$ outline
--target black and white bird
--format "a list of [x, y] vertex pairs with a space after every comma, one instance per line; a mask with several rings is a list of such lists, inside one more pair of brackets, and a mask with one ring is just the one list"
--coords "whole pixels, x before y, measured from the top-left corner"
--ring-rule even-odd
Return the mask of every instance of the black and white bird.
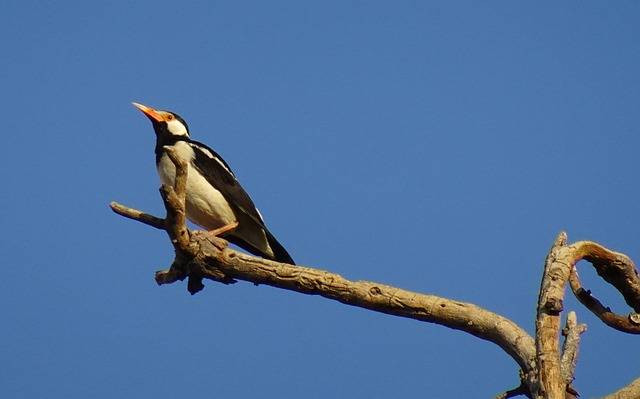
[[167, 148], [172, 147], [178, 156], [188, 164], [188, 170], [186, 190], [186, 217], [194, 223], [221, 236], [253, 254], [284, 263], [294, 264], [293, 259], [267, 228], [260, 213], [249, 196], [239, 183], [228, 164], [213, 150], [204, 144], [191, 139], [187, 123], [178, 115], [172, 112], [159, 110], [134, 102], [133, 105], [141, 111], [151, 120], [156, 136], [156, 144], [155, 149], [157, 170], [162, 184], [173, 186], [175, 177], [175, 167], [166, 152]]

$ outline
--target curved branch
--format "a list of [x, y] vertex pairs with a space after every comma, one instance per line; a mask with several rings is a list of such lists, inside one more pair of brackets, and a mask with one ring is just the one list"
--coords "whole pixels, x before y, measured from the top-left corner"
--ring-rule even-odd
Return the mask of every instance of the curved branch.
[[597, 274], [614, 287], [620, 292], [629, 306], [635, 310], [635, 312], [640, 313], [640, 277], [636, 268], [632, 260], [624, 254], [612, 251], [597, 243], [589, 241], [579, 241], [570, 246], [574, 254], [573, 265], [583, 259], [589, 261], [596, 270]]
[[257, 284], [263, 284], [311, 295], [318, 295], [350, 305], [368, 309], [383, 313], [434, 323], [466, 332], [499, 345], [504, 350], [526, 371], [530, 371], [535, 353], [532, 338], [511, 320], [472, 304], [435, 296], [408, 291], [379, 283], [364, 281], [350, 281], [337, 274], [312, 268], [289, 265], [251, 256], [226, 248], [221, 251], [195, 231], [192, 238], [199, 243], [205, 269], [219, 271], [230, 278], [247, 281]]
[[633, 318], [616, 314], [609, 308], [604, 306], [597, 298], [592, 295], [590, 291], [583, 288], [580, 281], [577, 270], [574, 265], [571, 271], [569, 281], [571, 289], [578, 300], [589, 310], [608, 326], [619, 331], [632, 334], [640, 334], [640, 323], [636, 322]]
[[542, 391], [550, 397], [559, 397], [566, 388], [570, 388], [561, 373], [559, 347], [557, 337], [560, 327], [560, 313], [563, 309], [564, 287], [568, 280], [576, 297], [590, 310], [608, 325], [621, 331], [635, 333], [639, 330], [639, 317], [635, 315], [627, 320], [613, 313], [581, 287], [575, 266], [581, 260], [586, 260], [592, 263], [598, 274], [606, 281], [615, 287], [623, 296], [626, 302], [637, 312], [640, 308], [640, 279], [634, 264], [626, 255], [612, 251], [594, 242], [582, 241], [566, 246], [567, 235], [563, 232], [557, 238], [546, 260], [538, 304], [538, 315], [536, 323], [536, 341], [538, 373]]

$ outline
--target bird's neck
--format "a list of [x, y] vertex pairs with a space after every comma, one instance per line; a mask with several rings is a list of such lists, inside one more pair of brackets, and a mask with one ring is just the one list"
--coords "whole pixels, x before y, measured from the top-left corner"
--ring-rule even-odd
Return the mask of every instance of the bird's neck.
[[176, 144], [176, 143], [180, 141], [189, 142], [189, 138], [186, 136], [178, 136], [170, 135], [162, 136], [158, 135], [157, 137], [155, 149], [156, 161], [158, 163], [164, 152], [164, 147], [168, 146], [172, 146]]

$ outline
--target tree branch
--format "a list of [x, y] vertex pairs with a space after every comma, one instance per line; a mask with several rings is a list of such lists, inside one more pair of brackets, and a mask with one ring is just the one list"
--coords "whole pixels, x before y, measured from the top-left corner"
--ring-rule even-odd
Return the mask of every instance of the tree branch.
[[561, 397], [562, 391], [572, 395], [572, 389], [562, 372], [557, 336], [560, 328], [560, 313], [563, 309], [564, 287], [568, 281], [579, 300], [606, 323], [616, 329], [627, 332], [637, 333], [640, 317], [634, 314], [626, 320], [620, 316], [615, 315], [581, 287], [575, 266], [582, 258], [591, 262], [600, 276], [616, 288], [623, 296], [628, 304], [637, 311], [640, 306], [640, 279], [633, 263], [626, 255], [609, 250], [594, 242], [582, 241], [566, 246], [566, 233], [560, 233], [546, 259], [538, 305], [538, 315], [536, 323], [536, 354], [541, 394], [548, 397]]
[[580, 335], [586, 331], [586, 324], [577, 324], [577, 317], [575, 311], [570, 311], [567, 316], [565, 327], [563, 334], [565, 337], [561, 359], [561, 371], [562, 377], [567, 387], [567, 392], [576, 396], [578, 396], [574, 389], [570, 386], [574, 379], [575, 370], [577, 362], [578, 352], [580, 341]]
[[165, 220], [143, 212], [123, 205], [114, 201], [110, 203], [111, 209], [116, 213], [127, 218], [138, 221], [145, 224], [158, 229], [165, 230]]
[[179, 158], [172, 147], [166, 147], [165, 151], [175, 166], [176, 171], [174, 183], [173, 187], [164, 185], [159, 189], [167, 211], [166, 222], [166, 230], [174, 246], [178, 252], [186, 250], [189, 245], [189, 231], [186, 225], [185, 198], [186, 198], [186, 186], [188, 170], [188, 165]]
[[636, 399], [640, 398], [640, 377], [626, 386], [615, 392], [602, 398], [603, 399]]
[[569, 269], [567, 265], [567, 236], [565, 232], [561, 232], [556, 239], [546, 258], [537, 307], [536, 332], [536, 356], [539, 386], [533, 397], [540, 396], [551, 398], [563, 398], [566, 388], [560, 370], [560, 353], [558, 339], [560, 328], [560, 313], [563, 308], [564, 286], [569, 276]]
[[[572, 267], [569, 282], [572, 290], [577, 299], [589, 310], [607, 325], [619, 331], [632, 334], [640, 334], [640, 287], [640, 278], [633, 262], [626, 255], [612, 251], [596, 243], [588, 241], [580, 241], [571, 245], [573, 256]], [[627, 316], [623, 316], [615, 313], [605, 306], [587, 290], [582, 287], [575, 264], [582, 259], [589, 261], [594, 267], [599, 275], [621, 293], [627, 304], [636, 311]]]
[[211, 269], [217, 269], [232, 278], [251, 282], [255, 284], [263, 284], [313, 295], [318, 295], [347, 304], [389, 314], [438, 324], [467, 332], [478, 337], [495, 343], [505, 350], [526, 371], [530, 370], [534, 354], [533, 339], [523, 330], [510, 320], [472, 304], [452, 300], [432, 295], [420, 294], [381, 284], [365, 281], [350, 281], [337, 274], [321, 270], [279, 263], [243, 254], [228, 248], [221, 251], [205, 242], [200, 243], [206, 266]]
[[635, 310], [635, 312], [640, 313], [640, 278], [637, 270], [632, 260], [624, 254], [612, 251], [599, 244], [589, 241], [580, 241], [571, 245], [574, 255], [573, 265], [583, 259], [589, 261], [596, 270], [597, 274], [614, 287], [620, 292], [629, 306]]
[[504, 392], [496, 396], [495, 399], [507, 399], [518, 396], [523, 395], [528, 397], [531, 398], [531, 397], [527, 388], [525, 384], [521, 383], [522, 384], [513, 389]]
[[640, 322], [634, 316], [638, 313], [634, 313], [628, 316], [623, 316], [612, 312], [610, 308], [604, 306], [597, 298], [592, 295], [590, 290], [587, 290], [582, 287], [576, 267], [574, 266], [571, 272], [569, 281], [571, 289], [578, 300], [589, 310], [608, 326], [619, 331], [632, 334], [640, 334]]
[[578, 352], [580, 341], [580, 335], [586, 331], [586, 324], [577, 324], [577, 317], [575, 311], [570, 311], [567, 315], [566, 323], [563, 332], [565, 338], [563, 346], [563, 350], [561, 360], [561, 372], [564, 380], [568, 385], [573, 381], [577, 360]]

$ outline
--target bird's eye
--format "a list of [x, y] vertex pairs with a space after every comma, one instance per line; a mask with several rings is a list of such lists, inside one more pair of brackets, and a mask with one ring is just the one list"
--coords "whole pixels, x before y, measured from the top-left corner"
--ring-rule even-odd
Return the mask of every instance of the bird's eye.
[[172, 114], [168, 114], [166, 118], [168, 119], [166, 120], [170, 120], [169, 121], [174, 119], [174, 116]]

